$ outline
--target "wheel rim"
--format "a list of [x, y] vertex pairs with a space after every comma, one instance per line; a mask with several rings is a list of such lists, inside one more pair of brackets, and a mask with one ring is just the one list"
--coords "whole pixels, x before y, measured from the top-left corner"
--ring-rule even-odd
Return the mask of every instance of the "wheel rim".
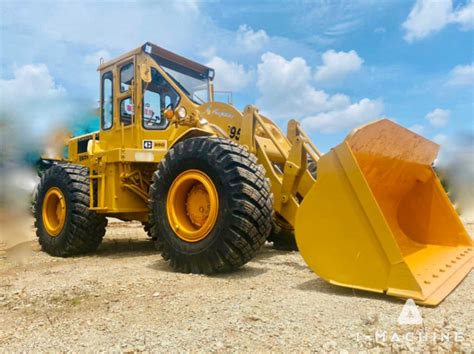
[[51, 237], [55, 237], [59, 235], [63, 228], [65, 223], [66, 217], [66, 205], [64, 196], [60, 189], [56, 187], [51, 187], [46, 193], [44, 199], [42, 209], [42, 218], [44, 227], [47, 232]]
[[197, 242], [202, 240], [210, 233], [216, 222], [219, 208], [219, 204], [217, 191], [211, 179], [205, 174], [198, 170], [189, 170], [180, 174], [173, 182], [168, 193], [167, 202], [167, 214], [169, 223], [172, 229], [177, 236], [184, 241], [189, 242]]

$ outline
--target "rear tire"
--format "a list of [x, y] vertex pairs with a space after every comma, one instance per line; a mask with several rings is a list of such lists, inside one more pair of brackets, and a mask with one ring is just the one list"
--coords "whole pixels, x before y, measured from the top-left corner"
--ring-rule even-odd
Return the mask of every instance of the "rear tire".
[[[150, 189], [150, 205], [151, 213], [149, 219], [151, 237], [156, 238], [156, 247], [175, 270], [188, 273], [200, 273], [227, 272], [238, 268], [250, 261], [264, 243], [271, 229], [272, 215], [272, 198], [269, 181], [265, 176], [264, 168], [258, 164], [255, 156], [229, 140], [211, 137], [199, 137], [188, 139], [179, 143], [170, 150], [160, 164], [153, 178], [153, 183]], [[173, 183], [189, 171], [196, 171], [208, 177], [216, 192], [218, 208], [215, 222], [204, 238], [186, 241], [176, 228], [170, 225], [168, 194], [172, 196]], [[195, 187], [185, 187], [189, 190], [181, 195], [188, 195], [186, 206], [190, 203], [189, 196]], [[191, 220], [192, 214], [186, 215]]]
[[[89, 176], [87, 167], [70, 164], [55, 165], [44, 172], [38, 187], [34, 213], [36, 232], [42, 249], [50, 255], [64, 257], [91, 252], [96, 250], [102, 241], [107, 223], [107, 219], [103, 216], [89, 210]], [[61, 222], [57, 222], [57, 232], [51, 232], [51, 224], [42, 209], [52, 206], [45, 201], [45, 196], [50, 195], [52, 190], [56, 193], [57, 198], [63, 200], [64, 214]]]
[[279, 216], [275, 215], [272, 222], [272, 229], [270, 234], [267, 240], [273, 243], [273, 248], [284, 251], [298, 251], [293, 228], [282, 220], [281, 221]]
[[157, 239], [152, 236], [150, 228], [150, 224], [147, 222], [142, 222], [142, 224], [144, 231], [151, 240], [154, 241]]
[[307, 166], [307, 168], [309, 172], [314, 179], [317, 179], [317, 165], [315, 161], [311, 159], [308, 159]]

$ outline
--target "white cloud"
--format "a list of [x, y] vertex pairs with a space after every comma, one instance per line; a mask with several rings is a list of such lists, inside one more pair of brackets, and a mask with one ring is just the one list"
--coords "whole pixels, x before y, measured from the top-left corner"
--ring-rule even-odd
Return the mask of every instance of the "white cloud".
[[87, 55], [84, 58], [84, 63], [86, 64], [98, 66], [100, 64], [100, 60], [103, 59], [104, 63], [105, 62], [112, 58], [111, 57], [110, 53], [106, 50], [105, 49], [101, 49], [101, 50], [95, 52]]
[[414, 125], [408, 128], [410, 130], [422, 136], [426, 129], [425, 126], [424, 126], [420, 124], [414, 124]]
[[303, 119], [302, 123], [305, 128], [309, 130], [315, 130], [325, 134], [334, 133], [345, 129], [352, 128], [370, 121], [375, 120], [380, 117], [383, 111], [383, 104], [381, 100], [372, 100], [365, 98], [358, 102], [354, 103], [343, 109], [324, 112], [314, 116]]
[[451, 114], [449, 110], [439, 109], [441, 108], [437, 108], [431, 112], [430, 112], [424, 117], [435, 127], [440, 127], [445, 126], [448, 122], [450, 118], [450, 114]]
[[474, 27], [474, 4], [472, 1], [466, 5], [453, 11], [452, 0], [417, 0], [405, 22], [402, 25], [406, 32], [404, 37], [406, 41], [411, 42], [424, 38], [431, 34], [439, 31], [449, 24], [456, 23], [460, 25], [463, 30], [467, 30]]
[[64, 126], [72, 119], [74, 111], [71, 102], [67, 102], [66, 92], [64, 88], [56, 84], [46, 65], [42, 64], [30, 64], [18, 68], [14, 70], [14, 78], [8, 80], [0, 79], [0, 95], [1, 99], [0, 112], [0, 116], [9, 124], [13, 124], [15, 131], [20, 134], [23, 141], [23, 145], [28, 146], [29, 144], [38, 143], [40, 139], [51, 133], [55, 127]]
[[343, 35], [349, 32], [359, 26], [361, 22], [361, 21], [360, 17], [355, 19], [345, 20], [342, 22], [336, 24], [325, 29], [324, 34], [330, 36], [338, 36]]
[[243, 65], [233, 62], [229, 62], [219, 57], [215, 56], [205, 65], [215, 69], [215, 75], [214, 84], [216, 90], [225, 91], [231, 91], [235, 92], [240, 90], [247, 86], [251, 82], [253, 78], [253, 72], [246, 70]]
[[[119, 2], [112, 6], [107, 2], [86, 3], [82, 2], [65, 2], [57, 1], [49, 8], [48, 15], [41, 22], [33, 20], [43, 9], [43, 4], [39, 2], [29, 2], [27, 6], [19, 7], [13, 3], [2, 6], [5, 28], [21, 28], [24, 33], [43, 42], [48, 41], [56, 46], [58, 42], [87, 46], [94, 48], [106, 48], [113, 53], [135, 48], [147, 41], [156, 41], [158, 45], [175, 50], [181, 50], [188, 47], [192, 52], [199, 46], [204, 35], [208, 40], [213, 34], [206, 35], [211, 28], [216, 28], [199, 11], [200, 1], [184, 0], [177, 1], [163, 0], [158, 2], [142, 1], [133, 1]], [[133, 19], [141, 26], [134, 26], [132, 22], [125, 19]], [[124, 19], [117, 27], [117, 18]], [[159, 25], [155, 22], [159, 18]]]
[[469, 65], [459, 65], [453, 68], [446, 83], [449, 86], [467, 86], [474, 85], [474, 62]]
[[265, 31], [261, 29], [262, 30], [255, 31], [250, 27], [245, 24], [239, 26], [237, 33], [237, 44], [245, 49], [249, 51], [258, 51], [268, 42], [269, 38]]
[[360, 58], [356, 51], [352, 50], [348, 52], [342, 52], [344, 51], [337, 52], [333, 50], [327, 50], [322, 56], [323, 65], [317, 67], [315, 78], [318, 81], [324, 81], [339, 80], [352, 72], [358, 71], [364, 62], [362, 58]]
[[31, 64], [14, 69], [14, 79], [8, 80], [0, 79], [0, 89], [2, 100], [9, 104], [22, 102], [26, 99], [42, 100], [61, 97], [65, 94], [65, 90], [61, 86], [57, 86], [46, 65], [42, 64], [35, 65]]
[[311, 79], [311, 69], [303, 58], [297, 57], [289, 61], [282, 57], [273, 53], [268, 52], [261, 56], [262, 61], [258, 66], [258, 70], [257, 86], [261, 95], [256, 103], [265, 110], [272, 113], [272, 117], [279, 119], [285, 119], [291, 117], [300, 117], [325, 110], [329, 106], [334, 107], [345, 106], [349, 102], [349, 98], [343, 95], [336, 95], [331, 97], [323, 91], [314, 89], [309, 83]]
[[213, 58], [213, 57], [217, 56], [217, 49], [215, 46], [211, 46], [201, 50], [199, 54], [204, 58], [209, 59]]
[[428, 35], [432, 32], [435, 32], [440, 30], [449, 23], [450, 15], [452, 11], [452, 5], [451, 0], [417, 0], [407, 19], [402, 25], [407, 32], [404, 38], [409, 42], [426, 37]]
[[474, 28], [474, 1], [471, 1], [471, 2], [462, 8], [457, 11], [453, 13], [452, 20], [452, 21], [461, 25], [462, 29], [467, 30]]
[[318, 90], [311, 85], [311, 69], [303, 58], [298, 57], [288, 60], [276, 54], [268, 52], [261, 56], [262, 61], [258, 66], [257, 86], [260, 92], [260, 96], [256, 104], [261, 107], [264, 113], [276, 119], [300, 118], [308, 128], [325, 133], [331, 133], [348, 128], [375, 118], [383, 111], [383, 103], [378, 100], [373, 101], [366, 98], [357, 103], [351, 104], [350, 98], [343, 94], [328, 95], [324, 90]]
[[448, 138], [445, 134], [439, 133], [441, 134], [436, 134], [432, 139], [434, 142], [440, 145], [444, 145], [447, 142]]
[[191, 13], [194, 15], [196, 15], [200, 13], [200, 0], [181, 0], [177, 1], [173, 4], [180, 12], [187, 13]]

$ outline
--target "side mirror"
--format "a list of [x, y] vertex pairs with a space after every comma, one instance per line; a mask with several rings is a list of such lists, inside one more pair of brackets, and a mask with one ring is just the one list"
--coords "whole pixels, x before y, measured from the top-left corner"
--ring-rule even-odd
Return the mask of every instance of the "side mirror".
[[144, 63], [139, 66], [140, 77], [145, 83], [149, 83], [152, 81], [151, 70], [150, 65], [149, 67], [148, 63]]

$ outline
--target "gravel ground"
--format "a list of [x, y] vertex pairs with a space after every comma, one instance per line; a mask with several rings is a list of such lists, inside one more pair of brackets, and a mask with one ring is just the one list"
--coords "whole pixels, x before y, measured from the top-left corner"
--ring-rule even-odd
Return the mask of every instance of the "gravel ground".
[[[413, 350], [418, 351], [473, 351], [473, 299], [474, 277], [471, 273], [453, 293], [437, 308], [419, 308], [424, 320], [423, 326], [397, 325], [397, 319], [405, 302], [386, 296], [332, 286], [320, 279], [308, 269], [298, 253], [275, 251], [267, 244], [254, 260], [235, 273], [211, 276], [202, 276], [174, 273], [160, 257], [138, 223], [110, 222], [105, 241], [94, 255], [64, 259], [51, 257], [41, 251], [34, 240], [18, 246], [10, 253], [0, 250], [0, 352], [71, 351], [75, 352], [106, 351], [134, 352], [167, 351], [352, 351], [356, 350], [389, 351]], [[27, 261], [18, 255], [30, 254]]]

